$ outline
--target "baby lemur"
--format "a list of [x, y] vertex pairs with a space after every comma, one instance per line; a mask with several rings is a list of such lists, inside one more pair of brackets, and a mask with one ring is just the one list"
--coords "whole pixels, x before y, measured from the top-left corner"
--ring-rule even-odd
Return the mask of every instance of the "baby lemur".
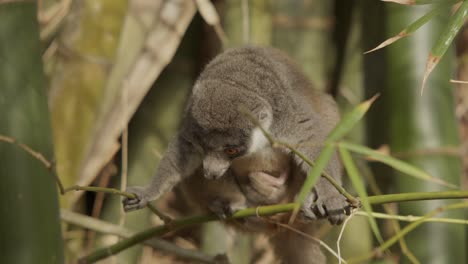
[[[278, 148], [267, 147], [263, 149], [236, 159], [232, 163], [230, 168], [219, 180], [213, 180], [203, 177], [203, 172], [200, 170], [192, 176], [183, 181], [180, 186], [188, 201], [195, 207], [205, 212], [213, 212], [222, 218], [229, 216], [238, 210], [246, 208], [292, 201], [295, 195], [299, 190], [302, 177], [294, 177], [293, 171], [290, 165], [291, 160], [288, 154]], [[253, 219], [249, 219], [249, 221], [242, 221], [241, 229], [252, 231], [260, 231], [268, 228], [269, 224], [264, 224], [262, 220], [258, 222]]]
[[[287, 150], [273, 150], [261, 131], [239, 108], [244, 108], [276, 139], [287, 142], [312, 160], [316, 159], [320, 152], [325, 138], [339, 119], [337, 108], [333, 100], [328, 96], [313, 90], [309, 81], [287, 56], [274, 49], [268, 48], [244, 47], [229, 50], [219, 55], [207, 65], [196, 82], [187, 103], [179, 132], [170, 143], [150, 184], [145, 187], [130, 187], [127, 191], [136, 194], [137, 198], [124, 200], [124, 207], [127, 211], [143, 208], [148, 202], [156, 199], [180, 182], [185, 180], [184, 186], [192, 184], [192, 190], [205, 193], [208, 197], [217, 196], [206, 188], [207, 181], [223, 196], [231, 191], [233, 187], [238, 186], [240, 192], [232, 191], [233, 198], [226, 199], [232, 208], [268, 204], [276, 201], [291, 200], [296, 193], [294, 188], [290, 187], [302, 183], [311, 167], [301, 159]], [[327, 217], [332, 224], [341, 223], [345, 216], [346, 199], [325, 179], [321, 178], [310, 193], [306, 203], [301, 208], [302, 213], [311, 219]], [[341, 166], [336, 153], [325, 170], [341, 183]], [[263, 168], [260, 163], [254, 168], [258, 157], [278, 160], [274, 172], [269, 167]], [[212, 199], [216, 202], [208, 207], [219, 212], [225, 202], [219, 199]], [[242, 162], [250, 166], [241, 166]]]
[[[183, 181], [180, 186], [186, 199], [190, 205], [204, 212], [213, 212], [222, 218], [228, 216], [237, 210], [245, 208], [292, 201], [299, 190], [304, 179], [304, 175], [292, 164], [292, 160], [286, 151], [278, 148], [266, 147], [263, 149], [239, 158], [233, 161], [230, 168], [219, 180], [211, 180], [204, 177], [201, 169], [192, 176]], [[232, 226], [243, 231], [256, 232], [262, 232], [268, 235], [279, 263], [312, 264], [325, 264], [325, 258], [317, 243], [299, 234], [286, 230], [277, 228], [276, 223], [287, 223], [291, 214], [281, 214], [268, 217], [252, 217], [226, 222]], [[292, 226], [293, 228], [312, 235], [319, 225], [305, 221], [303, 218], [297, 220]]]

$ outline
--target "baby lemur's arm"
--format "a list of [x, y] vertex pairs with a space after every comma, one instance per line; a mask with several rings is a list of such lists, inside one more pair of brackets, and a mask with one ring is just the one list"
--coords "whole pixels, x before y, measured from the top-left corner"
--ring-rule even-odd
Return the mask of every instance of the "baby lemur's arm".
[[125, 191], [134, 194], [138, 197], [133, 199], [127, 198], [123, 201], [125, 211], [130, 211], [140, 209], [146, 206], [148, 202], [155, 200], [168, 191], [182, 180], [187, 177], [193, 174], [196, 169], [201, 166], [201, 155], [196, 146], [192, 144], [179, 133], [170, 143], [163, 157], [160, 162], [157, 170], [149, 185], [145, 187], [135, 186], [130, 187]]

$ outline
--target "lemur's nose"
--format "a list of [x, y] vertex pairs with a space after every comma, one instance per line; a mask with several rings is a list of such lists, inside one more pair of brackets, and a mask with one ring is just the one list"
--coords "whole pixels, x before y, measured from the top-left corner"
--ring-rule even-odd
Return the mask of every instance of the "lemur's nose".
[[214, 171], [208, 169], [204, 169], [203, 171], [204, 173], [204, 177], [208, 179], [214, 180], [220, 178], [222, 174], [214, 172]]

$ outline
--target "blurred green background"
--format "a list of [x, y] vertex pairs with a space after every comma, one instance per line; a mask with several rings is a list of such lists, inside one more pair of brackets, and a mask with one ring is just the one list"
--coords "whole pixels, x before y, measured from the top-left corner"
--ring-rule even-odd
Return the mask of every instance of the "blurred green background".
[[[0, 1], [0, 196], [0, 263], [75, 263], [78, 258], [100, 248], [118, 242], [118, 238], [163, 222], [147, 210], [123, 214], [119, 196], [100, 193], [70, 192], [62, 196], [54, 187], [54, 170], [65, 187], [74, 185], [108, 187], [123, 189], [128, 185], [144, 185], [151, 178], [169, 140], [177, 129], [185, 101], [197, 76], [209, 60], [225, 49], [245, 45], [273, 46], [286, 52], [298, 63], [317, 89], [332, 93], [344, 113], [377, 93], [380, 97], [360, 124], [347, 136], [348, 140], [385, 151], [422, 169], [437, 178], [467, 189], [468, 87], [466, 83], [454, 83], [449, 80], [468, 80], [468, 30], [465, 25], [468, 1], [415, 0], [413, 6], [369, 0], [326, 1], [322, 0], [165, 0], [43, 0], [39, 1]], [[215, 263], [213, 256], [226, 252], [232, 263], [274, 263], [274, 258], [264, 236], [257, 234], [237, 234], [218, 222], [172, 233], [147, 245], [135, 246], [107, 259], [101, 263]], [[446, 211], [438, 217], [466, 220], [460, 224], [437, 222], [423, 224], [386, 251], [360, 263], [467, 263], [467, 209]], [[370, 194], [438, 191], [448, 189], [427, 181], [416, 180], [370, 160], [357, 157], [358, 167]], [[378, 246], [365, 217], [356, 216], [347, 224], [341, 244], [341, 251], [345, 259], [358, 259]], [[390, 214], [421, 216], [439, 207], [456, 201], [437, 201], [411, 202], [375, 207], [374, 211]], [[175, 189], [157, 202], [158, 209], [175, 218], [194, 214]], [[380, 219], [379, 228], [385, 240], [392, 237], [409, 223]], [[316, 236], [323, 238], [334, 250], [339, 229], [325, 225]], [[405, 38], [372, 53], [362, 54], [401, 32]], [[430, 60], [438, 63], [427, 79], [423, 95], [421, 89]], [[79, 217], [84, 215], [103, 221], [95, 223]], [[37, 153], [45, 157], [46, 163], [39, 161]], [[328, 256], [329, 263], [338, 262], [334, 257]]]

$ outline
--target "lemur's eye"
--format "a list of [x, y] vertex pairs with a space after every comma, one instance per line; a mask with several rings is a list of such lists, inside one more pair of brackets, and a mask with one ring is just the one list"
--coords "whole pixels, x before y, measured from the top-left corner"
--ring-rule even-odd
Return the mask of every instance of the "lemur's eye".
[[228, 147], [224, 148], [224, 153], [227, 154], [227, 155], [232, 157], [238, 155], [240, 153], [240, 149], [237, 147]]

